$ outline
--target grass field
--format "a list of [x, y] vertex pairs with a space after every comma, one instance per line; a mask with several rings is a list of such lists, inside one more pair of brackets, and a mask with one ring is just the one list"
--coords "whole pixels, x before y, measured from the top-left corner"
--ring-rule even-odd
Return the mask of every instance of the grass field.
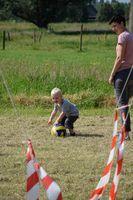
[[[70, 200], [87, 200], [91, 191], [96, 187], [108, 158], [111, 142], [113, 126], [113, 113], [109, 114], [111, 111], [107, 114], [91, 115], [88, 110], [88, 115], [85, 116], [83, 112], [76, 123], [75, 128], [77, 133], [77, 137], [57, 138], [50, 136], [50, 127], [47, 126], [47, 116], [24, 116], [16, 119], [13, 115], [0, 117], [0, 124], [1, 136], [0, 145], [1, 149], [0, 158], [0, 200], [23, 200], [25, 196], [26, 173], [25, 170], [26, 165], [25, 160], [26, 144], [25, 147], [25, 153], [22, 149], [21, 142], [28, 138], [32, 138], [32, 140], [36, 156], [42, 167], [46, 170], [48, 174], [52, 176], [61, 187], [63, 195], [63, 199]], [[132, 151], [133, 140], [126, 142], [125, 147], [123, 166], [117, 197], [118, 200], [132, 200], [133, 198], [132, 188], [133, 182], [133, 160]], [[107, 200], [109, 191], [110, 183], [102, 199]], [[45, 198], [43, 188], [40, 194], [42, 199], [47, 199]], [[112, 172], [111, 179], [112, 181], [115, 167], [116, 157]]]
[[[17, 99], [27, 99], [27, 101], [38, 105], [42, 98], [45, 105], [49, 105], [49, 101], [47, 102], [51, 89], [56, 86], [61, 88], [64, 94], [70, 96], [70, 99], [74, 95], [75, 99], [71, 99], [80, 107], [86, 108], [89, 107], [100, 107], [104, 105], [106, 106], [112, 103], [113, 95], [113, 88], [108, 83], [109, 74], [113, 64], [115, 54], [114, 47], [115, 49], [116, 36], [108, 34], [102, 34], [98, 35], [94, 34], [83, 34], [83, 51], [79, 52], [79, 42], [80, 36], [79, 34], [73, 35], [62, 35], [49, 33], [44, 30], [40, 42], [38, 40], [41, 34], [39, 30], [34, 31], [34, 27], [28, 26], [24, 29], [25, 24], [21, 25], [16, 24], [16, 31], [14, 23], [12, 29], [10, 23], [5, 29], [11, 29], [10, 34], [10, 41], [6, 40], [6, 50], [0, 50], [0, 66], [2, 70], [17, 103], [21, 102]], [[1, 81], [0, 85], [1, 97], [0, 101], [4, 104], [8, 102], [8, 98], [6, 97], [6, 93]], [[60, 24], [58, 24], [53, 26], [56, 31], [63, 30], [67, 31], [66, 24], [62, 26], [62, 30]], [[69, 29], [74, 28], [75, 31], [80, 28], [79, 25], [70, 24]], [[91, 22], [88, 26], [93, 27]], [[35, 98], [39, 99], [36, 104]], [[2, 34], [1, 36], [1, 47], [2, 45]], [[3, 31], [3, 24], [0, 26]], [[96, 23], [95, 28], [99, 27]], [[17, 30], [20, 26], [20, 31]], [[34, 39], [34, 33], [36, 36]], [[103, 28], [107, 26], [104, 25]]]
[[[36, 154], [37, 158], [48, 174], [52, 176], [60, 186], [62, 190], [64, 200], [85, 200], [89, 198], [90, 193], [96, 186], [101, 176], [104, 167], [107, 161], [110, 149], [113, 128], [114, 98], [113, 87], [108, 84], [108, 79], [113, 63], [115, 56], [115, 52], [116, 36], [109, 34], [93, 34], [89, 33], [83, 35], [83, 51], [79, 52], [79, 41], [80, 35], [76, 32], [80, 30], [80, 24], [51, 24], [51, 26], [56, 33], [51, 33], [43, 30], [43, 33], [31, 24], [19, 23], [13, 23], [0, 23], [0, 43], [1, 47], [0, 54], [0, 66], [9, 90], [17, 109], [16, 116], [11, 105], [10, 99], [4, 85], [4, 81], [1, 75], [0, 84], [0, 125], [1, 135], [0, 146], [1, 150], [0, 155], [0, 200], [21, 200], [25, 199], [26, 170], [25, 155], [27, 145], [22, 152], [22, 141], [28, 140], [26, 138], [31, 138]], [[61, 88], [65, 96], [77, 104], [80, 110], [80, 117], [75, 124], [76, 137], [56, 138], [50, 136], [50, 128], [47, 124], [48, 117], [52, 107], [50, 96], [51, 89], [56, 86]], [[133, 152], [132, 148], [133, 144], [133, 140], [125, 142], [125, 147], [123, 167], [117, 197], [118, 200], [133, 200], [133, 194], [132, 190], [133, 180]], [[105, 30], [109, 28], [107, 24], [84, 24], [85, 31], [98, 29]], [[7, 29], [10, 33], [10, 41], [6, 40], [6, 49], [2, 51], [2, 30]], [[102, 199], [108, 200], [109, 186]], [[116, 160], [116, 156], [112, 172], [111, 179], [112, 180], [115, 168]], [[75, 31], [75, 34], [61, 34], [63, 31], [68, 32]], [[41, 189], [41, 198], [46, 200], [46, 196]], [[132, 112], [131, 108], [131, 117], [133, 117]], [[39, 41], [40, 35], [42, 40]]]

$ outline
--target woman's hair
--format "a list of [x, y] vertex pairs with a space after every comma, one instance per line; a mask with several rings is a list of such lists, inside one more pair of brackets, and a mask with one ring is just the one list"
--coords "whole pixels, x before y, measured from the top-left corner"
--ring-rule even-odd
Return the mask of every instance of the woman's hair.
[[58, 94], [62, 95], [62, 93], [60, 89], [58, 88], [53, 88], [51, 92], [51, 96], [55, 96], [53, 95]]
[[126, 25], [126, 21], [124, 16], [118, 15], [114, 15], [116, 16], [113, 16], [109, 22], [109, 24], [113, 24], [111, 23], [115, 22], [119, 24], [120, 24], [122, 21], [125, 27]]

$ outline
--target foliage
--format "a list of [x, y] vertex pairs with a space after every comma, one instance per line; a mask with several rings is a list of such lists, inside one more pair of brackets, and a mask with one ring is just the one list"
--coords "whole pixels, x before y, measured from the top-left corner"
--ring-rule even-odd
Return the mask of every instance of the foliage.
[[133, 1], [131, 1], [130, 6], [129, 20], [129, 31], [132, 32], [133, 32]]
[[[78, 0], [80, 1], [72, 0], [19, 0], [0, 0], [0, 18], [1, 20], [14, 19], [24, 20], [33, 23], [39, 27], [47, 28], [49, 23], [60, 22], [64, 21], [71, 22], [83, 22], [88, 21], [90, 13], [91, 13], [94, 9], [96, 14], [97, 12], [95, 9], [95, 4], [96, 6], [95, 0]], [[126, 14], [126, 16], [128, 16], [129, 10], [129, 4], [120, 3], [116, 1], [110, 4], [109, 2], [105, 3], [96, 3], [99, 5], [97, 6], [98, 12], [97, 19], [100, 21], [108, 21], [112, 15], [118, 13], [122, 14]]]
[[71, 3], [69, 3], [66, 10], [66, 16], [65, 21], [70, 22], [80, 22], [81, 20], [82, 14], [82, 10], [81, 6], [74, 5]]
[[10, 8], [10, 5], [9, 0], [5, 1], [6, 0], [0, 0], [0, 20], [7, 20], [12, 18], [12, 12]]
[[[48, 23], [62, 21], [68, 18], [72, 18], [71, 20], [75, 20], [78, 21], [80, 18], [79, 14], [78, 16], [77, 14], [82, 13], [82, 7], [86, 4], [87, 0], [82, 0], [78, 1], [72, 0], [62, 0], [64, 1], [58, 0], [33, 0], [17, 0], [13, 1], [11, 0], [7, 0], [3, 2], [4, 6], [5, 7], [9, 9], [14, 15], [27, 21], [31, 22], [35, 24], [39, 27], [43, 27], [47, 28]], [[71, 16], [71, 10], [75, 11], [77, 13], [74, 19], [73, 19], [73, 16]], [[8, 3], [8, 7], [7, 5]]]
[[98, 19], [100, 21], [109, 21], [109, 19], [113, 16], [112, 12], [113, 14], [113, 9], [110, 3], [107, 2], [107, 3], [102, 4], [99, 12]]
[[124, 7], [123, 3], [115, 2], [116, 3], [112, 3], [113, 13], [113, 15], [120, 15], [124, 16], [125, 14], [125, 5]]
[[125, 15], [128, 20], [129, 10], [129, 4], [121, 3], [120, 3], [116, 1], [112, 3], [106, 2], [108, 3], [101, 4], [101, 7], [99, 9], [98, 15], [97, 17], [99, 21], [109, 21], [113, 15], [115, 15], [119, 14], [124, 16]]

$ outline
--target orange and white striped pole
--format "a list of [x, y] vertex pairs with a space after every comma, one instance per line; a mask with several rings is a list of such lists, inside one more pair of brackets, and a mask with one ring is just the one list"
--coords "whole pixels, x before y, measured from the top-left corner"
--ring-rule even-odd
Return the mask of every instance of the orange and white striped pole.
[[115, 148], [117, 140], [117, 134], [118, 118], [118, 113], [116, 110], [114, 118], [114, 125], [113, 136], [111, 145], [111, 149], [108, 160], [107, 164], [102, 174], [102, 176], [95, 190], [92, 192], [90, 197], [89, 200], [98, 200], [102, 197], [103, 193], [104, 192], [109, 181], [112, 167], [113, 163], [113, 160], [115, 152]]
[[49, 200], [63, 200], [61, 190], [57, 183], [51, 178], [41, 166], [37, 163], [35, 163], [35, 167], [38, 172], [39, 177], [44, 188], [46, 192], [47, 198]]
[[124, 152], [124, 148], [125, 132], [125, 124], [126, 118], [125, 120], [125, 116], [123, 113], [123, 123], [124, 121], [122, 128], [121, 127], [121, 132], [119, 134], [118, 149], [117, 159], [117, 163], [114, 177], [111, 187], [109, 196], [109, 200], [115, 200], [116, 198], [117, 191], [119, 182], [120, 176], [122, 170], [123, 158]]
[[28, 147], [26, 156], [27, 166], [27, 177], [26, 194], [26, 200], [39, 200], [39, 187], [40, 187], [38, 174], [36, 170], [35, 169], [34, 165], [36, 160], [35, 159], [35, 155], [31, 141], [32, 140], [28, 140]]

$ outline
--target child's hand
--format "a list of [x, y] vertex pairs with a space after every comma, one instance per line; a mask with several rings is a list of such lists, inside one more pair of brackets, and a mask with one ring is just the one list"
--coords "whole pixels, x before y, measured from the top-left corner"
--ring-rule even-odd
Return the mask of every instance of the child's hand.
[[55, 126], [59, 124], [58, 120], [57, 122], [56, 120], [54, 123]]
[[48, 121], [48, 125], [51, 125], [52, 124], [52, 120], [50, 118]]

